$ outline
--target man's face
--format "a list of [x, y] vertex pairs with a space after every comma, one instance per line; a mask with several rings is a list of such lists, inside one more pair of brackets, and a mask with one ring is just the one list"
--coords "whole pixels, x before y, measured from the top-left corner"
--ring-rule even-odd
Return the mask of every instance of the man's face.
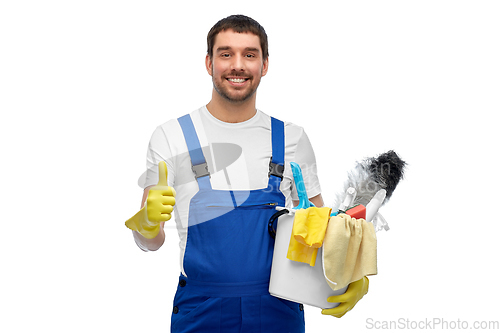
[[213, 57], [211, 60], [207, 54], [206, 63], [207, 71], [212, 77], [214, 88], [222, 98], [233, 103], [244, 102], [253, 96], [260, 82], [262, 76], [267, 73], [268, 61], [263, 59], [262, 51], [260, 45], [260, 40], [258, 36], [251, 33], [237, 33], [232, 30], [225, 30], [216, 35], [213, 51]]

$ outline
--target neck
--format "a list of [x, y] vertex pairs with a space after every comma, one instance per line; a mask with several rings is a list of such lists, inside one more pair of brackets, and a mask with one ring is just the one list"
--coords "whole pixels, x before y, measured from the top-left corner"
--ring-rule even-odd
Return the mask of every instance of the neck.
[[256, 101], [255, 94], [245, 101], [239, 102], [232, 102], [227, 100], [220, 97], [216, 91], [213, 91], [212, 98], [210, 102], [206, 106], [209, 112], [216, 118], [224, 122], [231, 123], [237, 123], [246, 121], [252, 118], [256, 113]]

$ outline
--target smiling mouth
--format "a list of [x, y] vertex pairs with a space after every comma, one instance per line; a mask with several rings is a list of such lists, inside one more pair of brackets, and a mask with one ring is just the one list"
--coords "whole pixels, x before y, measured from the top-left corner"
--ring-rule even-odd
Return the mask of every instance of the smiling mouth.
[[247, 78], [227, 78], [227, 80], [233, 83], [243, 83], [249, 79]]

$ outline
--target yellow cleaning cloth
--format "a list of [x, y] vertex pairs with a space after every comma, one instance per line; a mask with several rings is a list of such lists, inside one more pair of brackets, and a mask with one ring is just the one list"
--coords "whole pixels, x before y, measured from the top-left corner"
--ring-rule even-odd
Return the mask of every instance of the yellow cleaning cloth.
[[373, 224], [363, 219], [356, 219], [344, 214], [340, 214], [337, 216], [331, 217], [329, 222], [324, 241], [323, 254], [323, 263], [325, 276], [328, 283], [333, 290], [337, 290], [342, 288], [355, 281], [359, 280], [365, 276], [377, 274], [377, 244], [375, 230]]
[[326, 231], [329, 217], [331, 212], [331, 208], [325, 207], [310, 207], [306, 209], [298, 209], [295, 213], [294, 223], [289, 246], [287, 254], [287, 258], [291, 260], [306, 263], [313, 267], [316, 261], [317, 249], [322, 246]]

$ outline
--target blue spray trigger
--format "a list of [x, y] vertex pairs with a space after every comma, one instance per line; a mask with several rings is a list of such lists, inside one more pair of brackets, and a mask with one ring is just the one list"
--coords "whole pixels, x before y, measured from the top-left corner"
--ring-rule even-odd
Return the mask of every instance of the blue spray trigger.
[[298, 196], [299, 202], [298, 206], [297, 206], [292, 209], [306, 209], [310, 207], [314, 207], [313, 203], [309, 201], [307, 193], [303, 179], [301, 168], [298, 164], [294, 162], [290, 162], [291, 167], [293, 175]]

